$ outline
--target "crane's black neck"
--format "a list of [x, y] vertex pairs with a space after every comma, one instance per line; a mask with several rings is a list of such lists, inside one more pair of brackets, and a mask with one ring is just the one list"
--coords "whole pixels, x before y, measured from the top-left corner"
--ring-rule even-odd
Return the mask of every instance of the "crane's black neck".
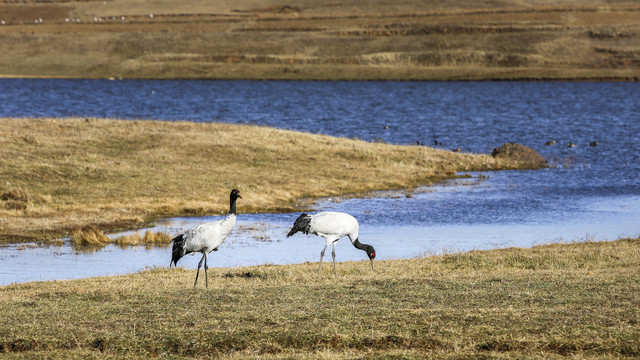
[[368, 245], [366, 244], [362, 244], [357, 237], [353, 242], [353, 245], [357, 248], [361, 250], [365, 250]]
[[237, 199], [233, 197], [231, 197], [230, 202], [230, 207], [229, 214], [232, 214], [237, 215], [236, 208], [236, 201]]
[[375, 249], [371, 245], [360, 243], [359, 239], [357, 238], [353, 241], [353, 245], [357, 248], [361, 250], [365, 251], [370, 259], [374, 259], [376, 255], [375, 254]]
[[242, 198], [240, 195], [239, 191], [237, 189], [233, 189], [230, 194], [230, 207], [229, 214], [233, 214], [236, 215], [236, 201], [238, 198]]

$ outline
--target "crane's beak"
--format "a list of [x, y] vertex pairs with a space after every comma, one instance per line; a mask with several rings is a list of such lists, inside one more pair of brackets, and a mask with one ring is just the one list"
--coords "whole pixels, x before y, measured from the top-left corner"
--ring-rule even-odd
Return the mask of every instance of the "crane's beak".
[[374, 271], [374, 264], [373, 259], [370, 259], [372, 271]]

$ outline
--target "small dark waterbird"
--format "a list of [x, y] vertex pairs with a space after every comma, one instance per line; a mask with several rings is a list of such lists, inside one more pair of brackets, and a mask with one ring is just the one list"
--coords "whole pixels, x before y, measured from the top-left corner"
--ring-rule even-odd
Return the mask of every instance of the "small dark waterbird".
[[373, 261], [376, 256], [375, 249], [370, 245], [360, 243], [358, 236], [359, 225], [356, 219], [352, 216], [348, 214], [339, 212], [322, 212], [312, 215], [303, 213], [296, 219], [293, 226], [286, 236], [289, 237], [300, 231], [305, 235], [312, 234], [325, 238], [325, 245], [320, 254], [320, 259], [318, 275], [321, 273], [323, 257], [326, 249], [330, 244], [333, 245], [332, 251], [333, 263], [335, 277], [337, 277], [335, 258], [335, 243], [344, 236], [348, 236], [354, 246], [359, 249], [365, 251], [371, 262], [372, 271], [374, 270]]
[[239, 190], [233, 189], [230, 194], [230, 209], [228, 215], [223, 219], [199, 225], [177, 236], [172, 240], [173, 244], [172, 249], [172, 258], [170, 264], [177, 266], [178, 261], [187, 254], [194, 255], [197, 251], [203, 254], [202, 258], [199, 263], [194, 284], [194, 289], [197, 283], [200, 269], [204, 260], [206, 286], [208, 289], [208, 274], [207, 255], [212, 251], [217, 251], [226, 238], [231, 232], [235, 226], [237, 214], [236, 209], [236, 199], [241, 198]]

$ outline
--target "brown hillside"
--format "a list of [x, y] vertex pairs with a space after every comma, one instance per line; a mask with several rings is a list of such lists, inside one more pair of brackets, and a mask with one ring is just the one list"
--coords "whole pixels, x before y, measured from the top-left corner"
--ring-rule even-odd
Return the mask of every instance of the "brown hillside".
[[354, 1], [299, 1], [290, 4], [274, 1], [191, 1], [187, 3], [155, 0], [69, 1], [4, 1], [0, 6], [0, 76], [27, 76], [115, 78], [372, 79], [615, 79], [638, 80], [640, 72], [640, 3], [619, 1], [447, 1], [372, 1], [364, 8]]

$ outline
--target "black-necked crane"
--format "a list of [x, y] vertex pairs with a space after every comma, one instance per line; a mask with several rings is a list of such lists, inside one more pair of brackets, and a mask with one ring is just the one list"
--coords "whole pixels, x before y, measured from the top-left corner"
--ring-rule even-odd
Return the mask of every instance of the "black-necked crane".
[[217, 251], [226, 238], [231, 232], [235, 226], [237, 214], [236, 209], [236, 199], [241, 198], [239, 190], [233, 189], [230, 194], [230, 209], [228, 215], [223, 219], [199, 225], [177, 236], [172, 240], [173, 244], [172, 249], [172, 258], [170, 264], [170, 268], [172, 263], [176, 266], [179, 259], [188, 254], [194, 255], [197, 251], [203, 254], [202, 258], [199, 263], [194, 284], [194, 289], [196, 286], [201, 266], [204, 260], [206, 286], [208, 289], [208, 277], [207, 272], [208, 268], [207, 261], [207, 255], [212, 251]]
[[371, 267], [373, 271], [373, 261], [376, 255], [375, 250], [371, 245], [360, 243], [358, 236], [359, 228], [358, 221], [352, 216], [348, 214], [339, 212], [321, 212], [311, 215], [304, 213], [299, 216], [295, 221], [293, 226], [286, 236], [289, 237], [300, 231], [305, 235], [312, 234], [325, 238], [325, 245], [320, 254], [320, 260], [318, 274], [320, 275], [323, 257], [326, 249], [330, 244], [333, 246], [332, 250], [333, 264], [335, 277], [337, 277], [335, 258], [335, 242], [347, 235], [355, 247], [366, 252], [371, 262]]

